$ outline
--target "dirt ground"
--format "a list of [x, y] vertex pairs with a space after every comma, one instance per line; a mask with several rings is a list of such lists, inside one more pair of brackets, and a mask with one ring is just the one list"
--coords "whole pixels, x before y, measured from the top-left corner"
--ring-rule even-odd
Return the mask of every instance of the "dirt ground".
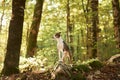
[[110, 65], [105, 65], [104, 67], [99, 70], [94, 71], [94, 70], [89, 72], [88, 74], [87, 72], [86, 79], [89, 80], [120, 80], [120, 64], [108, 64]]
[[[87, 73], [83, 73], [83, 75], [85, 78], [83, 80], [120, 80], [120, 63], [116, 64], [112, 64], [104, 65], [101, 69], [97, 70], [91, 70], [91, 71]], [[1, 77], [1, 79], [0, 80], [53, 80], [51, 79], [51, 75], [50, 71], [47, 71], [42, 73], [32, 72], [26, 72], [18, 74], [15, 74], [8, 77], [5, 76]], [[80, 80], [82, 79], [69, 79], [72, 80]]]

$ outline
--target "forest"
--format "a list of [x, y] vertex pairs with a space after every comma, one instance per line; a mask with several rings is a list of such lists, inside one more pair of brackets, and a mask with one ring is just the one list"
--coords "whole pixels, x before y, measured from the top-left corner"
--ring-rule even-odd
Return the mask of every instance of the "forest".
[[[120, 0], [0, 0], [0, 80], [120, 80], [120, 4]], [[66, 51], [63, 48], [66, 48], [65, 46], [69, 46], [69, 49], [67, 48]], [[63, 40], [60, 44], [58, 39]], [[71, 53], [71, 55], [66, 55], [65, 53]], [[61, 61], [60, 62], [61, 56], [64, 56]], [[71, 61], [69, 61], [69, 56], [71, 56]], [[58, 32], [60, 37], [57, 36]], [[61, 51], [61, 45], [63, 46]]]

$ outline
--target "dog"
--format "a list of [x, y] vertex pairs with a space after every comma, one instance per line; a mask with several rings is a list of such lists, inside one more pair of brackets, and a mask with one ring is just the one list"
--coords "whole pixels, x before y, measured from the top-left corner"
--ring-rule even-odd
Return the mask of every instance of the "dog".
[[59, 61], [61, 61], [65, 63], [65, 59], [67, 58], [69, 63], [73, 62], [72, 61], [72, 56], [70, 52], [70, 50], [68, 46], [63, 39], [62, 39], [60, 34], [62, 33], [60, 32], [56, 33], [53, 37], [57, 42], [57, 47], [58, 51]]

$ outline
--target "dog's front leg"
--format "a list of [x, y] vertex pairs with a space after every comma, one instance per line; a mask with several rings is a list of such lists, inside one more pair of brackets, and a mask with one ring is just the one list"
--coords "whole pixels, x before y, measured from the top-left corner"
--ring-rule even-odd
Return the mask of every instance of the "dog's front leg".
[[62, 61], [61, 54], [60, 50], [58, 50], [59, 61]]

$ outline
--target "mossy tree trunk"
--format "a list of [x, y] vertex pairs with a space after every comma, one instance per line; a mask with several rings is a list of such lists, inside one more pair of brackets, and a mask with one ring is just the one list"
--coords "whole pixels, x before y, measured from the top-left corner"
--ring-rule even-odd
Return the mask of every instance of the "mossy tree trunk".
[[91, 25], [92, 29], [91, 29], [92, 31], [91, 35], [92, 39], [92, 52], [90, 58], [96, 58], [97, 56], [97, 47], [98, 33], [99, 32], [98, 25], [98, 0], [90, 0], [91, 7], [90, 5], [91, 9]]
[[44, 0], [36, 0], [36, 5], [35, 6], [33, 19], [32, 23], [29, 34], [28, 39], [27, 48], [27, 52], [26, 57], [33, 57], [35, 55], [37, 47], [37, 37], [39, 30], [40, 23], [41, 19], [42, 13], [43, 4]]
[[4, 75], [8, 75], [7, 76], [12, 74], [19, 73], [19, 62], [20, 50], [21, 46], [22, 34], [23, 29], [24, 15], [25, 1], [27, 0], [13, 0], [12, 3], [12, 17], [10, 21], [9, 30], [8, 40], [7, 45], [7, 49], [4, 62], [4, 66], [2, 70], [2, 74]]
[[[116, 43], [116, 47], [119, 51], [120, 49], [120, 11], [119, 0], [112, 0], [113, 14], [113, 21], [115, 34]], [[118, 52], [119, 54], [120, 52], [120, 51]]]

